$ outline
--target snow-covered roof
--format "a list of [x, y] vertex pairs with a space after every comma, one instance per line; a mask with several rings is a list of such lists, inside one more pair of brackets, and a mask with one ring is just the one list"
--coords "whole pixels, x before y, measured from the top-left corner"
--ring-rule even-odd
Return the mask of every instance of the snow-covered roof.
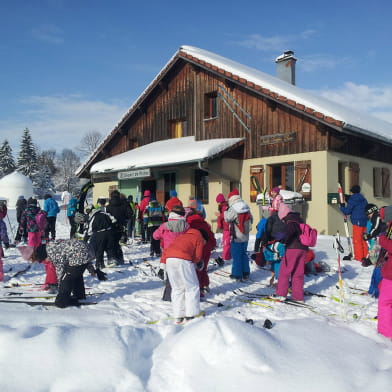
[[392, 124], [363, 112], [359, 112], [290, 84], [276, 77], [205, 50], [190, 46], [181, 46], [141, 94], [115, 127], [105, 138], [97, 148], [76, 171], [76, 175], [80, 174], [95, 160], [99, 153], [128, 118], [139, 106], [178, 58], [182, 58], [232, 79], [266, 95], [279, 102], [307, 115], [311, 115], [339, 129], [343, 128], [350, 132], [375, 138], [388, 144], [392, 143]]
[[330, 117], [336, 120], [343, 122], [343, 127], [363, 134], [372, 136], [390, 143], [392, 142], [392, 124], [363, 112], [358, 112], [305, 90], [263, 72], [236, 62], [205, 50], [189, 46], [182, 46], [179, 50], [190, 56], [216, 67], [226, 71], [256, 85], [269, 90], [294, 102], [305, 106], [304, 110], [309, 107], [315, 112], [321, 113], [326, 117]]
[[164, 166], [196, 162], [212, 158], [233, 147], [242, 142], [244, 138], [209, 139], [211, 140], [196, 141], [193, 135], [188, 137], [170, 139], [154, 142], [140, 147], [114, 156], [96, 163], [91, 167], [90, 174], [95, 173], [112, 172], [122, 170], [140, 169], [142, 168]]

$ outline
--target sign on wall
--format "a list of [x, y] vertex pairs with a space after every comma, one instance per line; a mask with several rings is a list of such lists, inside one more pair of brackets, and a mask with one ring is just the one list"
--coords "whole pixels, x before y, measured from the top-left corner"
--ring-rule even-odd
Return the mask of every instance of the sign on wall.
[[129, 171], [123, 172], [118, 172], [118, 179], [121, 180], [138, 178], [149, 177], [151, 176], [151, 171], [148, 167], [148, 169], [142, 169]]

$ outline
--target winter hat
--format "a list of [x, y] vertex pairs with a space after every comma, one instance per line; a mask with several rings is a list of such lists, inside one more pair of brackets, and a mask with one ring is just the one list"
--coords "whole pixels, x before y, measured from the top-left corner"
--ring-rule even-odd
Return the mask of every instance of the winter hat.
[[[168, 219], [169, 221], [174, 220], [185, 220], [185, 216], [183, 215], [178, 214], [172, 211], [169, 214]], [[184, 212], [185, 214], [185, 211]]]
[[189, 197], [188, 207], [189, 205], [189, 207], [197, 209], [198, 208], [198, 204], [196, 199], [193, 197]]
[[175, 197], [177, 197], [177, 193], [176, 190], [171, 190], [170, 193], [170, 198]]
[[45, 194], [44, 197], [45, 201], [46, 200], [52, 197], [51, 194], [47, 193], [49, 194]]
[[37, 200], [31, 197], [28, 199], [28, 206], [37, 206], [38, 203]]
[[278, 194], [280, 193], [280, 188], [278, 187], [274, 187], [271, 189], [271, 193], [272, 191]]
[[286, 204], [282, 203], [279, 208], [278, 212], [278, 216], [280, 220], [283, 220], [289, 213], [293, 212]]
[[[185, 210], [183, 206], [179, 205], [175, 205], [175, 207], [174, 205], [171, 211], [172, 212], [176, 214], [184, 217], [185, 215]], [[169, 215], [170, 217], [170, 214]]]
[[151, 191], [149, 190], [145, 190], [143, 194], [144, 197], [150, 196], [151, 195]]
[[24, 199], [24, 195], [19, 195], [21, 196], [18, 196], [19, 201], [20, 200]]
[[356, 193], [360, 193], [361, 189], [359, 185], [354, 185], [350, 190], [350, 192], [354, 194]]
[[369, 215], [373, 213], [378, 211], [378, 207], [374, 204], [369, 203], [369, 204], [366, 205], [365, 211], [366, 215]]
[[239, 196], [239, 192], [237, 188], [233, 189], [228, 195], [228, 199], [230, 199], [232, 196], [237, 195]]
[[217, 203], [221, 203], [225, 201], [225, 198], [223, 194], [221, 193], [219, 193], [216, 197], [216, 201]]

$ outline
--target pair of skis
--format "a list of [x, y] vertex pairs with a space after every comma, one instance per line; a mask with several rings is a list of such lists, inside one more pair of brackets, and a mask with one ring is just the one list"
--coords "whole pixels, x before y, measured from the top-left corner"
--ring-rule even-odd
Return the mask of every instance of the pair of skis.
[[[343, 214], [342, 212], [344, 223], [345, 233], [347, 238], [348, 248], [349, 254], [343, 257], [343, 260], [351, 260], [353, 256], [353, 250], [351, 238], [349, 231], [348, 224], [347, 215]], [[338, 187], [339, 201], [340, 204], [345, 204], [345, 196], [342, 187], [340, 183], [338, 183]]]

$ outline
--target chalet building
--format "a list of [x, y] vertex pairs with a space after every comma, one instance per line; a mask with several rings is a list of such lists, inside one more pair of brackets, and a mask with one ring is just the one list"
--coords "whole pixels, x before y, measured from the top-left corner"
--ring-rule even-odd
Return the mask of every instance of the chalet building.
[[238, 187], [244, 200], [250, 205], [257, 224], [260, 215], [256, 197], [261, 190], [280, 185], [285, 189], [301, 193], [307, 202], [298, 206], [306, 221], [324, 234], [345, 233], [337, 202], [337, 182], [341, 183], [347, 195], [352, 185], [359, 184], [367, 200], [379, 206], [391, 204], [390, 177], [392, 166], [392, 124], [352, 110], [312, 94], [295, 86], [295, 58], [293, 52], [286, 52], [276, 59], [278, 77], [274, 77], [257, 70], [198, 48], [182, 46], [174, 55], [119, 122], [77, 172], [77, 176], [91, 178], [94, 183], [94, 200], [103, 195], [108, 197], [113, 188], [140, 201], [144, 190], [148, 189], [155, 193], [159, 201], [163, 203], [168, 200], [170, 190], [175, 189], [185, 205], [191, 194], [203, 202], [207, 212], [207, 218], [215, 229], [216, 194], [221, 193], [227, 195], [233, 187]]

